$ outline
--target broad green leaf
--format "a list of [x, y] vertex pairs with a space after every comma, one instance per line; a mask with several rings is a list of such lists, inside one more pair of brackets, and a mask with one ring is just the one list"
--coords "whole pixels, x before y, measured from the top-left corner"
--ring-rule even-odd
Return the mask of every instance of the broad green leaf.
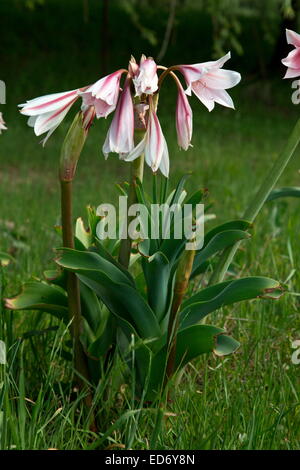
[[104, 258], [111, 263], [117, 267], [124, 275], [128, 277], [128, 279], [133, 286], [134, 284], [134, 280], [129, 271], [124, 268], [111, 254], [104, 246], [102, 242], [97, 238], [95, 240], [96, 247], [95, 251], [103, 258]]
[[56, 286], [47, 284], [43, 282], [33, 281], [24, 284], [22, 291], [18, 296], [9, 299], [5, 299], [5, 307], [12, 310], [38, 310], [47, 312], [58, 318], [68, 322], [68, 302], [66, 294], [63, 290]]
[[193, 208], [197, 205], [195, 204], [200, 204], [203, 199], [207, 194], [207, 190], [205, 189], [201, 189], [197, 191], [184, 203], [189, 204], [190, 204], [194, 207]]
[[88, 323], [93, 332], [97, 332], [98, 329], [102, 320], [102, 313], [100, 303], [98, 298], [94, 292], [88, 287], [84, 284], [80, 282], [80, 292], [81, 300], [82, 314]]
[[145, 278], [147, 286], [148, 296], [148, 301], [150, 306], [155, 313], [159, 322], [160, 322], [166, 312], [167, 304], [169, 280], [170, 278], [170, 265], [169, 261], [163, 253], [157, 252], [150, 258], [143, 258], [142, 263]]
[[113, 320], [112, 316], [109, 316], [106, 327], [101, 335], [89, 346], [88, 351], [89, 355], [97, 359], [105, 355], [108, 351], [110, 347], [115, 341], [116, 327]]
[[[134, 281], [124, 274], [124, 272], [116, 266], [116, 265], [105, 258], [94, 252], [82, 251], [62, 248], [58, 250], [58, 253], [62, 252], [62, 256], [64, 259], [64, 263], [68, 263], [62, 267], [67, 269], [70, 268], [70, 270], [80, 272], [81, 270], [84, 272], [88, 270], [97, 272], [102, 271], [110, 277], [116, 282], [125, 283], [130, 285], [134, 285]], [[59, 264], [61, 259], [59, 256], [58, 263]]]
[[[161, 334], [158, 322], [153, 312], [147, 303], [134, 286], [130, 284], [127, 277], [117, 268], [108, 261], [103, 259], [99, 260], [100, 256], [94, 253], [82, 252], [77, 252], [74, 250], [62, 249], [60, 257], [57, 259], [57, 263], [66, 269], [76, 273], [79, 279], [96, 293], [96, 294], [104, 303], [111, 312], [119, 319], [123, 319], [133, 325], [139, 335], [144, 338], [158, 336]], [[96, 255], [92, 257], [89, 255]]]
[[300, 187], [282, 187], [284, 188], [279, 188], [272, 191], [267, 200], [267, 202], [269, 202], [280, 198], [293, 197], [299, 198], [300, 196]]
[[204, 244], [204, 249], [213, 237], [219, 233], [229, 230], [237, 230], [244, 231], [248, 230], [252, 228], [252, 224], [246, 220], [238, 219], [237, 220], [233, 220], [220, 225], [216, 227], [215, 227], [211, 230], [205, 235]]
[[199, 274], [202, 268], [202, 264], [218, 252], [223, 250], [228, 247], [236, 243], [241, 240], [249, 239], [251, 235], [244, 231], [238, 230], [226, 230], [216, 234], [211, 238], [203, 249], [197, 252], [194, 260], [192, 273], [190, 278], [192, 278]]
[[208, 314], [224, 306], [245, 300], [260, 298], [270, 298], [277, 299], [284, 293], [284, 289], [282, 285], [276, 281], [265, 277], [250, 277], [248, 278], [240, 279], [233, 281], [227, 281], [204, 289], [184, 302], [180, 314], [180, 321], [182, 328], [196, 324]]
[[62, 269], [56, 269], [51, 270], [47, 270], [43, 273], [46, 280], [49, 284], [53, 284], [58, 286], [66, 290], [66, 285], [67, 281], [66, 274]]
[[[185, 186], [186, 181], [190, 176], [189, 174], [185, 174], [180, 180], [177, 186], [173, 196], [171, 200], [170, 206], [171, 206], [180, 202], [182, 193], [184, 189], [184, 184]], [[181, 203], [183, 202], [182, 200]]]
[[[194, 325], [178, 331], [175, 365], [175, 370], [178, 371], [190, 361], [203, 354], [214, 352], [216, 355], [221, 356], [233, 353], [239, 347], [239, 343], [235, 340], [227, 335], [226, 331], [217, 327], [208, 325]], [[167, 353], [167, 346], [165, 345], [152, 359], [152, 363], [150, 383], [148, 392], [150, 396], [154, 397], [161, 387], [166, 365]]]

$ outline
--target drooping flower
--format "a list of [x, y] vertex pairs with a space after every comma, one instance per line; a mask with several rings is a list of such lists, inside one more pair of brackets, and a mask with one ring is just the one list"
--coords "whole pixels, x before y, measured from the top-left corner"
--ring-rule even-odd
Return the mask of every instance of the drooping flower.
[[296, 48], [290, 52], [286, 58], [282, 59], [282, 62], [288, 69], [284, 77], [285, 78], [294, 78], [300, 76], [300, 35], [292, 30], [287, 29], [286, 32], [287, 42]]
[[144, 138], [141, 141], [129, 154], [124, 157], [124, 161], [133, 161], [144, 153], [146, 163], [150, 166], [153, 172], [155, 172], [159, 169], [166, 178], [169, 174], [169, 156], [167, 144], [164, 136], [156, 113], [152, 105], [150, 105], [147, 128]]
[[23, 104], [19, 105], [21, 108], [20, 112], [25, 115], [29, 116], [28, 125], [34, 128], [34, 131], [37, 136], [41, 135], [47, 132], [47, 134], [43, 141], [44, 145], [50, 136], [63, 120], [66, 115], [79, 96], [79, 89], [75, 90], [47, 95], [30, 100]]
[[127, 80], [119, 98], [115, 113], [105, 140], [102, 150], [106, 159], [109, 153], [114, 152], [119, 154], [122, 159], [124, 154], [128, 154], [134, 147], [134, 116], [133, 103], [130, 88], [130, 80]]
[[95, 106], [96, 114], [97, 118], [104, 117], [106, 118], [110, 113], [114, 111], [117, 105], [120, 89], [120, 81], [122, 74], [127, 71], [125, 69], [121, 69], [102, 78], [82, 92], [80, 93], [82, 97], [84, 105], [89, 106]]
[[217, 61], [212, 61], [190, 65], [180, 65], [173, 68], [180, 70], [186, 80], [187, 86], [186, 94], [191, 95], [192, 91], [206, 107], [210, 111], [214, 110], [215, 102], [230, 108], [234, 108], [233, 102], [230, 96], [226, 91], [239, 83], [241, 79], [241, 75], [237, 72], [229, 70], [226, 70], [222, 68], [225, 62], [230, 59], [231, 55], [230, 52]]
[[157, 66], [154, 60], [150, 57], [148, 58], [144, 55], [142, 55], [139, 66], [135, 63], [135, 59], [132, 57], [129, 65], [130, 73], [132, 74], [134, 86], [135, 86], [136, 96], [140, 96], [143, 94], [152, 94], [156, 92], [158, 88]]
[[193, 126], [193, 116], [191, 108], [187, 97], [180, 82], [178, 80], [177, 84], [178, 88], [178, 94], [176, 110], [176, 125], [178, 145], [183, 149], [186, 150], [191, 146], [191, 142]]
[[3, 119], [2, 113], [0, 111], [0, 135], [2, 132], [2, 130], [7, 130], [7, 126], [6, 128], [5, 123]]

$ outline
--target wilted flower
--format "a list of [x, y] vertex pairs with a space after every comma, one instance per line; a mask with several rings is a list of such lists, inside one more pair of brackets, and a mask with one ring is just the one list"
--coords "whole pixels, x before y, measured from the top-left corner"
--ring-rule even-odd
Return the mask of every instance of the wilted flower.
[[5, 123], [2, 116], [2, 114], [0, 111], [0, 135], [2, 131], [3, 130], [7, 130], [7, 126], [6, 128]]
[[294, 78], [300, 76], [300, 35], [292, 30], [287, 29], [286, 32], [287, 42], [296, 48], [290, 52], [286, 58], [281, 61], [288, 69], [286, 73], [284, 78]]
[[219, 60], [190, 65], [181, 65], [173, 68], [180, 70], [184, 76], [187, 86], [186, 94], [191, 95], [192, 91], [206, 107], [210, 111], [214, 110], [215, 102], [230, 108], [234, 108], [233, 102], [230, 96], [226, 91], [239, 83], [241, 79], [241, 75], [237, 72], [229, 70], [222, 69], [225, 62], [230, 59], [231, 55], [230, 52]]

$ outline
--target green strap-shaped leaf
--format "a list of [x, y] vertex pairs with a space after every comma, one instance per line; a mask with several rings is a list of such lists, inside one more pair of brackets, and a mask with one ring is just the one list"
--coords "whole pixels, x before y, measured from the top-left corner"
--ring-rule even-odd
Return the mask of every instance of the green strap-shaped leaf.
[[116, 273], [117, 268], [112, 265], [114, 269], [110, 268], [103, 271], [100, 266], [106, 266], [110, 264], [106, 259], [104, 264], [99, 262], [100, 256], [90, 257], [95, 253], [81, 252], [77, 252], [74, 250], [62, 249], [60, 257], [56, 260], [58, 264], [66, 269], [76, 273], [81, 281], [94, 291], [99, 298], [104, 302], [107, 307], [118, 319], [121, 318], [133, 325], [139, 335], [143, 338], [148, 338], [158, 336], [161, 334], [160, 328], [157, 320], [152, 310], [144, 299], [134, 286], [130, 285], [126, 276], [121, 272]]
[[182, 328], [196, 324], [208, 314], [224, 306], [245, 300], [259, 298], [269, 298], [278, 299], [284, 292], [283, 286], [275, 280], [263, 277], [251, 277], [247, 278], [232, 281], [227, 281], [204, 289], [184, 302], [180, 314], [180, 321]]
[[269, 196], [267, 200], [267, 202], [269, 202], [280, 198], [293, 197], [299, 198], [300, 196], [300, 187], [282, 187], [284, 188], [279, 188], [272, 191]]
[[94, 250], [103, 258], [104, 258], [118, 268], [124, 275], [128, 277], [130, 284], [134, 285], [134, 280], [129, 271], [124, 268], [111, 254], [103, 245], [103, 244], [97, 237], [95, 240], [96, 249]]
[[88, 323], [93, 332], [97, 332], [98, 329], [102, 320], [102, 315], [100, 303], [98, 298], [94, 292], [88, 287], [84, 284], [80, 282], [80, 292], [81, 300], [82, 314]]
[[229, 230], [239, 230], [244, 231], [248, 230], [252, 228], [252, 224], [248, 221], [240, 219], [236, 219], [238, 220], [233, 220], [220, 225], [216, 227], [215, 227], [206, 234], [204, 240], [204, 249], [210, 241], [219, 233]]
[[198, 251], [195, 257], [191, 277], [192, 278], [199, 274], [201, 271], [203, 263], [218, 252], [242, 240], [249, 239], [251, 235], [246, 232], [241, 230], [225, 230], [214, 235], [202, 250]]
[[166, 312], [167, 305], [168, 290], [170, 275], [170, 265], [169, 261], [163, 253], [158, 252], [149, 259], [143, 257], [142, 264], [147, 286], [149, 304], [155, 313], [159, 323]]
[[5, 299], [5, 307], [12, 310], [38, 310], [50, 313], [56, 317], [64, 320], [67, 324], [68, 320], [68, 302], [66, 294], [63, 290], [56, 286], [47, 284], [43, 282], [33, 281], [24, 284], [22, 291], [18, 296], [9, 299]]
[[[134, 281], [132, 280], [120, 269], [114, 264], [107, 259], [95, 252], [83, 251], [62, 248], [58, 250], [58, 253], [63, 252], [64, 262], [67, 264], [64, 266], [67, 270], [70, 267], [72, 271], [76, 270], [80, 271], [81, 269], [85, 271], [88, 270], [97, 272], [98, 271], [103, 271], [116, 282], [124, 283], [129, 285], [134, 286]], [[68, 256], [64, 256], [64, 255], [68, 253]]]
[[[194, 325], [178, 331], [175, 365], [175, 370], [179, 370], [189, 362], [202, 354], [214, 352], [218, 356], [228, 355], [236, 351], [239, 346], [238, 342], [227, 335], [225, 330], [209, 325]], [[152, 359], [151, 375], [148, 393], [148, 399], [153, 399], [161, 387], [166, 364], [167, 350], [166, 344]]]

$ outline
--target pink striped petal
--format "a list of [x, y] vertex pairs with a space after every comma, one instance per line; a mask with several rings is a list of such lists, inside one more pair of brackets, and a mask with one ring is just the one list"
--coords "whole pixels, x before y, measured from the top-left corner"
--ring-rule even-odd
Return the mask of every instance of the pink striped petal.
[[[199, 80], [205, 75], [211, 71], [217, 70], [223, 67], [223, 65], [231, 58], [231, 54], [229, 51], [225, 56], [215, 61], [211, 61], [189, 65], [180, 65], [178, 68], [184, 76], [188, 86], [192, 83]], [[186, 91], [187, 94], [191, 94], [189, 93]]]
[[284, 77], [286, 79], [299, 77], [300, 75], [300, 68], [298, 69], [294, 69], [288, 68], [286, 73]]
[[34, 126], [34, 133], [38, 136], [48, 131], [53, 128], [56, 128], [62, 121], [74, 103], [76, 101], [77, 97], [72, 101], [58, 109], [53, 112], [49, 112], [39, 115], [35, 121]]
[[112, 152], [118, 153], [121, 156], [127, 155], [134, 147], [134, 115], [133, 104], [130, 89], [130, 83], [128, 80], [122, 92], [110, 127], [102, 150], [106, 159], [108, 154]]
[[84, 92], [82, 92], [82, 96], [86, 93], [90, 93], [97, 99], [104, 101], [107, 105], [116, 107], [117, 103], [120, 89], [120, 80], [122, 75], [125, 71], [123, 68], [117, 71], [102, 78], [95, 83], [91, 86]]
[[216, 70], [208, 72], [199, 80], [209, 88], [222, 90], [229, 89], [237, 85], [241, 81], [241, 76], [238, 72], [227, 70], [221, 69]]
[[83, 100], [83, 110], [87, 107], [94, 107], [95, 109], [97, 118], [101, 118], [102, 117], [106, 118], [109, 114], [115, 110], [116, 106], [107, 104], [106, 102], [100, 99], [95, 98], [92, 94], [91, 92], [86, 92], [81, 95]]
[[226, 107], [230, 108], [235, 109], [235, 107], [232, 99], [228, 93], [227, 94], [226, 90], [219, 90], [213, 89], [215, 90], [210, 90], [212, 94], [214, 101], [219, 104]]
[[58, 93], [43, 96], [30, 100], [23, 104], [19, 105], [22, 109], [20, 111], [22, 114], [30, 116], [39, 115], [43, 113], [47, 113], [52, 112], [65, 106], [77, 99], [78, 95], [78, 90], [74, 90], [66, 92]]
[[186, 150], [191, 146], [192, 131], [193, 125], [192, 123], [193, 119], [192, 110], [189, 104], [189, 102], [180, 83], [177, 83], [178, 87], [178, 94], [176, 110], [176, 125], [178, 145], [183, 149]]
[[167, 144], [165, 140], [164, 141], [164, 147], [160, 165], [159, 168], [161, 172], [164, 176], [168, 178], [169, 174], [169, 169], [170, 165], [169, 160], [169, 154]]
[[294, 45], [296, 47], [300, 47], [300, 35], [292, 30], [286, 29], [286, 35], [288, 44]]
[[294, 69], [299, 69], [300, 67], [300, 48], [297, 48], [290, 52], [286, 58], [282, 59], [282, 63], [289, 68]]
[[136, 92], [136, 96], [140, 96], [143, 94], [152, 94], [156, 92], [158, 88], [157, 66], [155, 62], [151, 57], [147, 58], [143, 55], [141, 59], [139, 69], [135, 71], [135, 76], [133, 80], [135, 87]]

